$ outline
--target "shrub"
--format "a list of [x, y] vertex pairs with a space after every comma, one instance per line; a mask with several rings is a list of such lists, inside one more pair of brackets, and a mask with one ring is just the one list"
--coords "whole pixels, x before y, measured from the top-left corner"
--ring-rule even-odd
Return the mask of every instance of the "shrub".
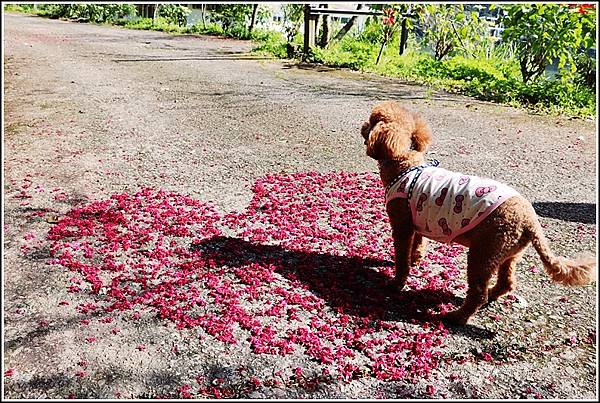
[[558, 4], [517, 4], [506, 6], [500, 6], [506, 11], [502, 21], [506, 28], [502, 33], [504, 41], [511, 41], [516, 46], [523, 81], [527, 82], [543, 75], [548, 64], [557, 58], [559, 69], [565, 74], [576, 72], [576, 58], [581, 49], [585, 50], [595, 46], [596, 27], [595, 20], [596, 13], [594, 5], [579, 5]]
[[38, 9], [37, 13], [42, 16], [46, 16], [50, 18], [66, 18], [81, 21], [99, 23], [110, 22], [121, 19], [127, 16], [136, 15], [136, 7], [131, 4], [41, 4]]
[[383, 29], [382, 24], [375, 20], [371, 19], [366, 25], [362, 32], [357, 36], [358, 41], [374, 44], [379, 43], [383, 35]]
[[213, 23], [209, 23], [203, 24], [199, 22], [183, 30], [187, 33], [192, 33], [208, 35], [224, 35], [224, 32], [220, 25]]
[[372, 62], [377, 54], [378, 46], [373, 44], [360, 41], [345, 40], [326, 49], [318, 48], [314, 48], [310, 59], [309, 60], [313, 62], [323, 63], [331, 66], [348, 68], [356, 70], [363, 70], [368, 64]]
[[259, 43], [253, 49], [253, 51], [260, 52], [264, 52], [272, 55], [278, 58], [284, 58], [289, 57], [288, 52], [288, 43], [283, 33], [271, 31], [254, 31], [251, 36], [253, 40], [257, 41]]
[[488, 62], [477, 59], [466, 58], [463, 56], [456, 56], [442, 62], [444, 75], [449, 78], [466, 81], [475, 79], [481, 81], [486, 81], [501, 80], [505, 79], [504, 74]]
[[168, 23], [176, 25], [180, 27], [185, 27], [187, 22], [187, 16], [191, 13], [191, 9], [187, 7], [179, 5], [173, 4], [158, 4], [158, 15], [165, 18]]

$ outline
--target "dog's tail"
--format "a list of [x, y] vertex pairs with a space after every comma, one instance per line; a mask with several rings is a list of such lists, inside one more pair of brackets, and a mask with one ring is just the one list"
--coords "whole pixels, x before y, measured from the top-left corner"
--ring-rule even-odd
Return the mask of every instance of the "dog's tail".
[[596, 280], [596, 263], [594, 257], [584, 256], [574, 260], [555, 256], [550, 249], [540, 224], [537, 221], [532, 231], [532, 244], [542, 260], [545, 270], [554, 282], [569, 286], [586, 285]]

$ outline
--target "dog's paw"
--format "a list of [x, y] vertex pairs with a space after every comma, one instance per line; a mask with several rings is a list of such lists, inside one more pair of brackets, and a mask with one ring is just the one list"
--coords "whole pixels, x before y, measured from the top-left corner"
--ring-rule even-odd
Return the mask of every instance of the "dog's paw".
[[406, 281], [400, 281], [396, 279], [391, 279], [387, 281], [385, 285], [386, 289], [390, 292], [397, 292], [402, 291], [405, 285]]
[[453, 311], [442, 314], [433, 315], [432, 320], [436, 321], [440, 321], [446, 324], [455, 325], [466, 325], [469, 319], [468, 317], [464, 317], [460, 312], [456, 311]]
[[411, 256], [411, 265], [414, 266], [419, 266], [424, 256], [424, 253], [420, 251], [415, 251]]

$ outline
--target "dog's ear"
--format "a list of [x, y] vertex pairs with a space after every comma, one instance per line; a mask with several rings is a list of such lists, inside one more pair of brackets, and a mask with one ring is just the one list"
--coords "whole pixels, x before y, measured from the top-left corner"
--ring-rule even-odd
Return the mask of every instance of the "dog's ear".
[[[389, 129], [386, 123], [382, 122], [378, 122], [377, 124], [372, 127], [369, 125], [370, 131], [367, 131], [366, 136], [363, 134], [365, 138], [366, 150], [366, 154], [375, 160], [379, 160], [384, 158], [382, 151], [384, 143], [384, 138], [388, 133]], [[368, 124], [368, 123], [363, 124], [363, 130]]]
[[432, 135], [430, 127], [420, 115], [414, 114], [415, 129], [411, 135], [412, 144], [412, 148], [417, 151], [421, 152], [425, 152], [431, 142]]
[[369, 133], [371, 129], [371, 126], [369, 122], [367, 121], [365, 122], [364, 122], [361, 128], [361, 134], [362, 136], [365, 140], [365, 144], [369, 137]]

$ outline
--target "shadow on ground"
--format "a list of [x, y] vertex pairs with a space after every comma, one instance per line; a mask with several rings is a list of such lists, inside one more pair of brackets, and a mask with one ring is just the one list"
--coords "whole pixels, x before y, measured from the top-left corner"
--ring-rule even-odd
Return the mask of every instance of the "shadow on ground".
[[367, 258], [339, 256], [324, 253], [287, 250], [278, 246], [256, 244], [235, 238], [225, 237], [217, 237], [197, 243], [194, 248], [202, 251], [219, 265], [230, 266], [241, 266], [255, 262], [276, 267], [276, 272], [291, 281], [297, 280], [307, 285], [310, 291], [321, 298], [333, 308], [347, 314], [385, 320], [422, 320], [424, 316], [423, 312], [438, 305], [457, 301], [451, 293], [443, 290], [426, 289], [397, 292], [389, 288], [389, 277], [381, 273], [376, 269], [394, 265], [388, 261]]
[[[439, 90], [433, 91], [421, 86], [417, 86], [415, 83], [397, 78], [390, 78], [377, 76], [368, 72], [369, 81], [367, 86], [366, 81], [356, 80], [358, 76], [354, 76], [354, 80], [345, 81], [343, 85], [338, 81], [325, 84], [320, 83], [313, 85], [319, 92], [345, 96], [360, 97], [377, 100], [394, 99], [409, 99], [434, 101], [467, 102], [471, 104], [476, 104], [480, 102], [463, 96], [458, 95]], [[342, 74], [357, 74], [357, 72], [348, 69], [332, 67], [302, 62], [284, 62], [283, 69], [288, 70], [293, 69], [323, 73], [328, 72], [338, 72]]]
[[532, 205], [539, 216], [573, 222], [577, 222], [585, 224], [596, 224], [596, 204], [586, 203], [575, 203], [553, 202], [536, 202]]

